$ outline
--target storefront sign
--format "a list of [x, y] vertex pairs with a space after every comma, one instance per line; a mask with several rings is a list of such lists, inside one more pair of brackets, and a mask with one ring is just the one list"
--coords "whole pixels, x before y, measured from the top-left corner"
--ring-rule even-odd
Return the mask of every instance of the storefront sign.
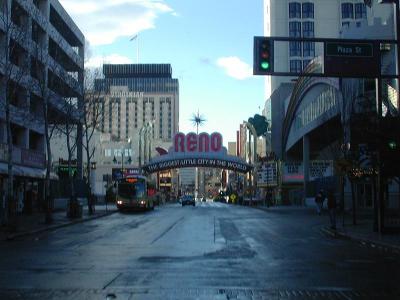
[[258, 187], [262, 187], [277, 186], [278, 182], [277, 169], [277, 163], [275, 162], [267, 162], [262, 164], [258, 170], [257, 175], [257, 185]]
[[282, 182], [287, 183], [299, 183], [303, 182], [304, 179], [303, 166], [302, 162], [296, 161], [292, 161], [294, 162], [284, 162], [282, 166]]
[[[302, 183], [304, 180], [304, 172], [303, 163], [299, 161], [293, 162], [284, 162], [282, 166], [282, 183]], [[333, 162], [328, 160], [317, 160], [313, 161], [310, 161], [309, 172], [309, 181], [313, 181], [320, 178], [328, 177], [333, 176]]]
[[310, 181], [313, 181], [319, 178], [321, 178], [333, 176], [333, 161], [327, 160], [319, 160], [315, 161], [311, 161], [310, 164], [310, 168], [309, 173]]

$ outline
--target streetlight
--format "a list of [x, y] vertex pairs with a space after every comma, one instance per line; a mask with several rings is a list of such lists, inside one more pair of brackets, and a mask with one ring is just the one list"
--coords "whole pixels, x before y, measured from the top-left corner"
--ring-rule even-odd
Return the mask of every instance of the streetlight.
[[[126, 149], [122, 149], [121, 153], [122, 155], [121, 166], [122, 164], [121, 169], [121, 176], [124, 177], [124, 155], [125, 151], [124, 150]], [[127, 161], [128, 164], [131, 164], [132, 160], [130, 155], [129, 154]], [[113, 159], [114, 164], [117, 164], [118, 160], [117, 162], [117, 159], [115, 155]]]

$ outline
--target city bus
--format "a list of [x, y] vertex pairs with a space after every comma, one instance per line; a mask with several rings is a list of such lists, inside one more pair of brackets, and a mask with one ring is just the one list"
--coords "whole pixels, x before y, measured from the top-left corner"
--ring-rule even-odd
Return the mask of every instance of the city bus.
[[152, 190], [148, 185], [147, 178], [141, 175], [129, 175], [118, 180], [117, 181], [117, 185], [116, 202], [118, 210], [127, 210], [129, 209], [134, 210], [147, 210], [154, 209], [154, 194]]

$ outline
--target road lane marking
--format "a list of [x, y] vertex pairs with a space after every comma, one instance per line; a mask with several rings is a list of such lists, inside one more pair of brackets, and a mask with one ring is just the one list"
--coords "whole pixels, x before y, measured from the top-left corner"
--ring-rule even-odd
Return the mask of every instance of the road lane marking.
[[157, 241], [161, 238], [167, 233], [175, 226], [185, 218], [184, 216], [182, 217], [175, 222], [170, 226], [155, 239], [151, 242], [151, 244], [155, 243]]
[[103, 287], [103, 291], [104, 290], [114, 282], [117, 281], [115, 280], [123, 274], [121, 272], [119, 273], [108, 283]]

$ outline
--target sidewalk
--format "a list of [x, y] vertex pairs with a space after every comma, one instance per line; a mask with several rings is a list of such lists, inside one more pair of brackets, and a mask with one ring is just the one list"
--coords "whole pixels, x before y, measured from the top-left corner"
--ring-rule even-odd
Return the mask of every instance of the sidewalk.
[[343, 225], [343, 216], [339, 215], [337, 218], [337, 230], [332, 230], [328, 225], [323, 227], [321, 230], [326, 233], [332, 236], [337, 237], [346, 238], [360, 243], [369, 246], [376, 248], [381, 248], [386, 250], [390, 250], [395, 252], [400, 253], [400, 233], [390, 233], [380, 234], [377, 232], [373, 231], [373, 221], [372, 217], [368, 218], [357, 218], [357, 224], [353, 225], [351, 220], [351, 216], [345, 214], [345, 221]]
[[[373, 231], [373, 221], [372, 216], [357, 216], [357, 225], [352, 225], [352, 216], [348, 214], [345, 214], [345, 219], [343, 225], [343, 215], [339, 214], [337, 216], [337, 231], [330, 229], [329, 220], [329, 216], [327, 210], [323, 210], [323, 216], [326, 220], [325, 224], [321, 226], [321, 231], [324, 233], [336, 238], [344, 238], [375, 248], [379, 248], [392, 251], [400, 254], [400, 233], [390, 233], [380, 234]], [[294, 213], [295, 214], [300, 212], [310, 217], [310, 218], [321, 219], [321, 216], [318, 215], [313, 207], [295, 206], [274, 206], [270, 207], [262, 206], [256, 206], [254, 207], [268, 212], [286, 214]]]
[[17, 231], [12, 233], [8, 232], [6, 227], [0, 227], [0, 241], [8, 240], [12, 240], [16, 238], [51, 230], [71, 225], [88, 221], [105, 216], [109, 215], [117, 211], [115, 204], [109, 204], [107, 206], [104, 204], [95, 206], [95, 211], [93, 215], [89, 215], [87, 206], [84, 206], [83, 209], [82, 218], [77, 218], [71, 219], [67, 217], [65, 210], [53, 212], [52, 216], [53, 218], [53, 224], [44, 224], [45, 216], [43, 212], [39, 213], [35, 213], [31, 215], [22, 215], [18, 217], [17, 224]]

